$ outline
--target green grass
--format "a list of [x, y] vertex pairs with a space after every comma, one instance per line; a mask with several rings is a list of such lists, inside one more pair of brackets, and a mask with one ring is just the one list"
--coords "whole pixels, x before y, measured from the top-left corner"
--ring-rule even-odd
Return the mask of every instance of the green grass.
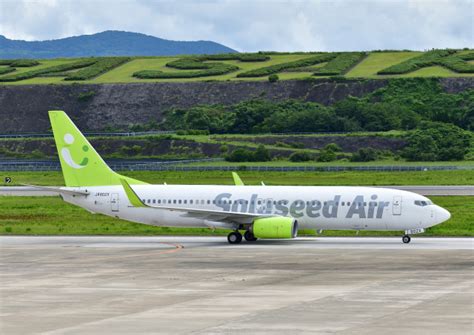
[[387, 67], [397, 64], [414, 57], [419, 56], [422, 52], [381, 52], [379, 53], [372, 53], [368, 55], [365, 59], [352, 69], [345, 75], [348, 77], [362, 77], [377, 78], [382, 76], [377, 75], [377, 72]]
[[[206, 162], [200, 162], [187, 164], [184, 166], [234, 166], [238, 170], [246, 167], [255, 166], [284, 167], [309, 166], [319, 167], [338, 166], [358, 167], [359, 166], [455, 166], [469, 168], [467, 169], [474, 168], [474, 161], [446, 161], [424, 162], [410, 162], [402, 160], [381, 160], [366, 162], [352, 162], [346, 159], [329, 162], [319, 162], [315, 161], [299, 162], [292, 162], [288, 160], [277, 160], [265, 162], [230, 162], [226, 161]], [[294, 151], [299, 151], [312, 152], [312, 150], [302, 149], [290, 149]], [[285, 148], [273, 147], [276, 148], [283, 149]], [[270, 148], [270, 145], [265, 147]]]
[[[97, 214], [92, 214], [83, 209], [64, 202], [58, 197], [1, 197], [2, 205], [0, 209], [0, 235], [224, 235], [228, 232], [224, 230], [213, 231], [205, 228], [179, 228], [157, 227], [133, 223]], [[450, 220], [438, 226], [428, 229], [424, 235], [433, 236], [473, 236], [474, 202], [472, 197], [432, 197], [431, 199], [437, 204], [449, 210], [453, 216]], [[400, 235], [400, 232], [381, 232], [361, 231], [360, 236], [387, 236]], [[355, 236], [355, 231], [324, 231], [323, 236]], [[313, 231], [304, 231], [309, 235]]]
[[[357, 171], [339, 172], [267, 172], [237, 171], [246, 185], [258, 185], [262, 180], [268, 185], [369, 185], [474, 185], [474, 170], [461, 170], [457, 171], [436, 171], [414, 172], [361, 172]], [[231, 173], [226, 171], [184, 172], [167, 171], [165, 172], [151, 171], [120, 172], [128, 176], [154, 184], [166, 183], [171, 184], [218, 184], [229, 185], [233, 184]], [[30, 184], [43, 185], [64, 185], [62, 174], [58, 172], [1, 172], [0, 177], [2, 182], [7, 175], [12, 178], [12, 185]]]
[[[124, 64], [91, 80], [78, 81], [80, 83], [122, 83], [169, 82], [214, 81], [266, 81], [268, 77], [244, 78], [236, 78], [240, 73], [281, 63], [290, 62], [310, 57], [310, 54], [294, 53], [292, 54], [284, 54], [270, 55], [271, 60], [262, 62], [243, 62], [236, 60], [220, 61], [216, 62], [238, 66], [240, 70], [223, 75], [197, 78], [181, 79], [138, 79], [133, 77], [132, 73], [142, 70], [158, 70], [166, 72], [180, 71], [165, 66], [168, 62], [179, 59], [179, 57], [134, 57], [131, 61]], [[434, 76], [447, 77], [466, 77], [474, 76], [474, 74], [458, 74], [438, 66], [424, 68], [414, 72], [399, 76], [383, 76], [377, 75], [378, 71], [411, 58], [418, 56], [422, 52], [373, 52], [343, 76], [349, 78], [360, 77], [369, 78]], [[64, 81], [62, 77], [39, 77], [21, 81], [2, 83], [0, 85], [56, 84], [69, 84], [77, 81]], [[10, 74], [34, 70], [74, 61], [77, 59], [54, 59], [52, 60], [39, 60], [41, 64], [33, 67], [19, 68]], [[300, 72], [282, 72], [278, 73], [280, 80], [299, 79], [314, 79], [313, 73], [316, 67]]]

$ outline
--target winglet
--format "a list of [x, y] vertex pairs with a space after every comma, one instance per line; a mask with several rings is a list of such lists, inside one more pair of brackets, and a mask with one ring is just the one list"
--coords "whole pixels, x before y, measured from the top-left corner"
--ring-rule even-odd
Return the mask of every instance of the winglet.
[[125, 179], [121, 178], [120, 177], [120, 181], [124, 189], [128, 199], [131, 204], [135, 207], [147, 207], [137, 195]]
[[244, 186], [244, 184], [239, 176], [236, 172], [232, 172], [232, 176], [235, 184], [237, 186]]

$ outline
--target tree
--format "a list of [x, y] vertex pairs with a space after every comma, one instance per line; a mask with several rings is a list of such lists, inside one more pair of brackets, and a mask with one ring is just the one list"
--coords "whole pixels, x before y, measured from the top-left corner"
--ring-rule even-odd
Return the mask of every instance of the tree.
[[259, 145], [257, 149], [254, 154], [254, 161], [262, 162], [265, 161], [270, 161], [271, 159], [270, 153], [269, 152], [267, 148], [266, 149], [264, 145]]
[[372, 148], [368, 147], [369, 148], [360, 148], [357, 152], [352, 155], [351, 160], [351, 161], [358, 162], [364, 162], [373, 161], [377, 159], [378, 157], [377, 151]]
[[310, 154], [306, 152], [294, 152], [289, 156], [289, 160], [292, 162], [303, 162], [308, 161], [312, 159]]
[[407, 145], [402, 152], [402, 156], [408, 160], [413, 161], [429, 161], [440, 160], [444, 161], [455, 160], [463, 160], [470, 147], [471, 135], [455, 125], [437, 122], [423, 122], [418, 129], [410, 133], [407, 137]]
[[268, 77], [268, 81], [272, 83], [275, 82], [277, 82], [279, 80], [279, 76], [276, 74], [272, 74]]

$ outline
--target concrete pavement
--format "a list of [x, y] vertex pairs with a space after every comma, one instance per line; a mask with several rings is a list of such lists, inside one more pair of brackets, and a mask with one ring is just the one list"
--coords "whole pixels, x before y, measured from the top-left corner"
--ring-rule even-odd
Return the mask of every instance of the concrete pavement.
[[224, 237], [5, 237], [0, 237], [0, 334], [96, 334], [100, 333], [129, 334], [155, 333], [164, 334], [217, 334], [240, 333], [265, 334], [327, 334], [331, 333], [397, 334], [401, 333], [432, 334], [469, 334], [473, 331], [474, 238], [450, 239], [413, 237], [412, 243], [405, 245], [397, 238], [300, 238], [290, 241], [263, 241], [229, 246]]

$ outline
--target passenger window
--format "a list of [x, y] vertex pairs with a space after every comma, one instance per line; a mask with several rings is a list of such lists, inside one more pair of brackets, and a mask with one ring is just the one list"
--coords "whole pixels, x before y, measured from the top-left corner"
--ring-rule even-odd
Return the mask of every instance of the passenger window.
[[210, 204], [210, 200], [207, 200], [207, 204]]
[[153, 198], [153, 204], [157, 203], [156, 202], [155, 198], [154, 200]]
[[178, 199], [178, 203], [181, 204], [182, 202], [181, 198], [179, 201]]

